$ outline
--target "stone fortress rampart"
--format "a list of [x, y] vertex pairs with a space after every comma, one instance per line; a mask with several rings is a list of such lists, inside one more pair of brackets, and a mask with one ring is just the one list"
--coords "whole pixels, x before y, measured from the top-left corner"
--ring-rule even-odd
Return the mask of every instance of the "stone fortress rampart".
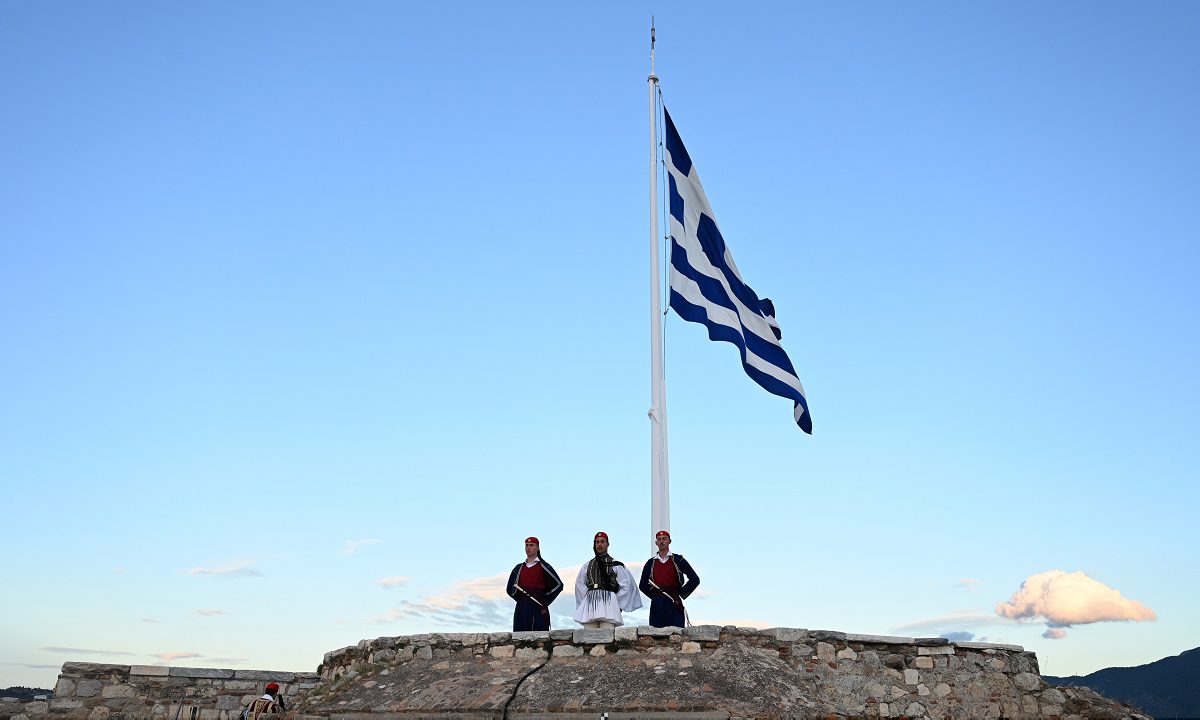
[[74, 720], [110, 720], [158, 718], [162, 720], [237, 720], [242, 705], [263, 694], [266, 683], [279, 682], [286, 703], [294, 703], [304, 693], [317, 685], [320, 677], [314, 673], [177, 667], [150, 665], [124, 665], [81, 662], [68, 662], [63, 665], [51, 699], [28, 702], [0, 702], [0, 719], [31, 720], [69, 719]]
[[756, 629], [728, 626], [655, 628], [642, 626], [600, 630], [565, 629], [545, 632], [443, 633], [378, 638], [327, 653], [316, 673], [65, 663], [52, 701], [0, 705], [0, 720], [234, 720], [242, 705], [262, 693], [267, 681], [281, 683], [291, 717], [300, 720], [451, 719], [534, 718], [545, 720], [606, 716], [611, 719], [685, 717], [708, 720], [756, 717], [795, 718], [1085, 718], [1143, 718], [1132, 709], [1083, 688], [1054, 688], [1042, 681], [1035, 655], [1015, 645], [951, 642], [944, 639], [879, 636], [789, 628]]

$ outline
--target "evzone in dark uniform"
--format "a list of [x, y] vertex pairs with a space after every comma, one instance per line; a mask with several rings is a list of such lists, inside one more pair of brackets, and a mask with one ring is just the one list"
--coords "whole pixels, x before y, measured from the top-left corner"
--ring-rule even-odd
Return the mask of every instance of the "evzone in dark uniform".
[[550, 630], [549, 606], [562, 591], [564, 586], [553, 567], [542, 559], [540, 553], [540, 543], [537, 537], [530, 537], [525, 540], [526, 561], [515, 566], [510, 574], [507, 585], [507, 594], [516, 601], [513, 619], [513, 631]]
[[639, 585], [641, 592], [651, 599], [649, 623], [654, 627], [686, 627], [686, 616], [683, 602], [700, 584], [699, 576], [683, 556], [668, 552], [671, 540], [669, 532], [664, 530], [657, 533], [655, 540], [659, 553], [649, 559], [644, 565]]

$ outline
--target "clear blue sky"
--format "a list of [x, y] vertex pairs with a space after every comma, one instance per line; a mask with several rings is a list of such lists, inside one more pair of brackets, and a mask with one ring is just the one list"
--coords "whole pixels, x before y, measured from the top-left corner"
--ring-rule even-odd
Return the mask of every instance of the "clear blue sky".
[[[1143, 663], [1200, 645], [1197, 507], [1200, 223], [1199, 5], [1177, 2], [722, 4], [533, 5], [269, 2], [0, 3], [0, 481], [3, 487], [0, 683], [50, 687], [63, 660], [312, 670], [326, 651], [379, 635], [508, 627], [511, 606], [498, 587], [532, 533], [561, 570], [586, 560], [595, 530], [610, 532], [614, 556], [638, 565], [650, 554], [646, 83], [649, 15], [657, 15], [661, 88], [746, 280], [772, 300], [815, 418], [812, 438], [793, 426], [790, 403], [763, 392], [742, 374], [735, 351], [674, 316], [666, 318], [674, 543], [704, 577], [692, 619], [896, 634], [960, 633], [1028, 646], [1054, 675]], [[1014, 622], [995, 613], [1029, 577], [1052, 570], [1081, 573], [1156, 613], [1157, 621], [1076, 623], [1052, 640], [1043, 617]]]

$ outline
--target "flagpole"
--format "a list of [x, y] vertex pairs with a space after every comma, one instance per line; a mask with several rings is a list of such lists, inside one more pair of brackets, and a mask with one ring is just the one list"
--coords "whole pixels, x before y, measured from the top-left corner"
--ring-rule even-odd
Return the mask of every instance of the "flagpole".
[[649, 168], [650, 192], [651, 344], [652, 397], [649, 415], [652, 431], [651, 473], [652, 477], [651, 500], [651, 535], [660, 530], [670, 530], [669, 478], [667, 456], [667, 442], [660, 275], [660, 239], [658, 225], [659, 210], [657, 185], [658, 171], [656, 93], [659, 81], [654, 71], [654, 54], [655, 32], [652, 18], [650, 59], [651, 70], [648, 80], [650, 157]]

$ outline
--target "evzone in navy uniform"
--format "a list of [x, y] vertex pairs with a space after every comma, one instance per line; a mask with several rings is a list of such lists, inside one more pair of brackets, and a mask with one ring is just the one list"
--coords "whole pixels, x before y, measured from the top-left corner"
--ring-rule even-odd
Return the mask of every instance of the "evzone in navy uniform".
[[671, 541], [670, 533], [664, 530], [656, 533], [655, 542], [659, 552], [645, 563], [639, 585], [640, 591], [651, 599], [649, 623], [654, 627], [686, 627], [686, 616], [683, 602], [700, 584], [699, 576], [683, 556], [668, 552]]
[[525, 540], [526, 561], [515, 566], [510, 574], [507, 585], [507, 594], [516, 601], [513, 619], [513, 631], [550, 630], [549, 606], [563, 590], [563, 584], [553, 567], [542, 559], [540, 553], [540, 543], [537, 537], [530, 537]]

